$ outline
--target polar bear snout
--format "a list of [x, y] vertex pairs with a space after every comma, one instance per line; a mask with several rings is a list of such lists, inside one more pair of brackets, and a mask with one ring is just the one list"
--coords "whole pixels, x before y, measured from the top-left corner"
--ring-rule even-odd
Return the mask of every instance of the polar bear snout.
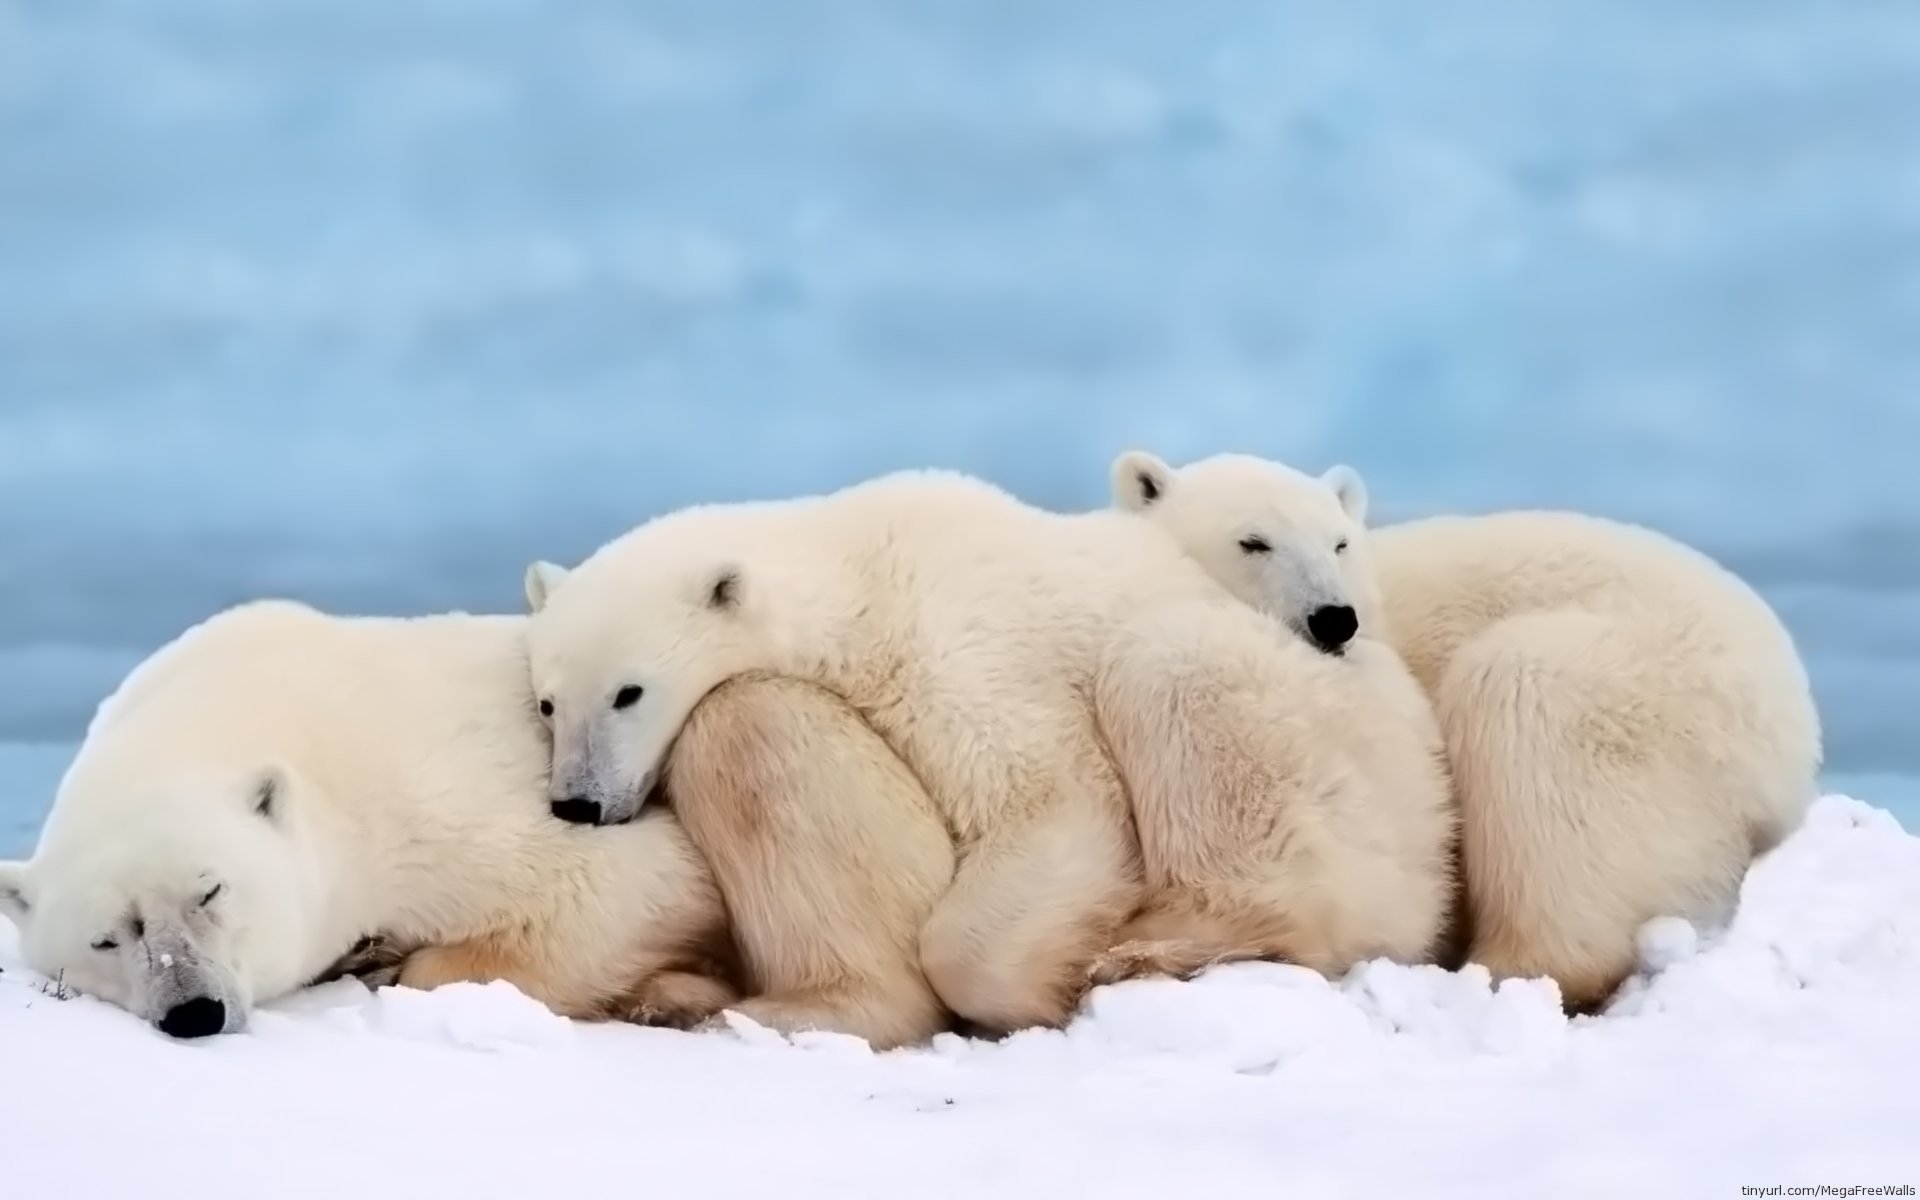
[[1355, 609], [1349, 605], [1322, 605], [1311, 612], [1307, 620], [1307, 631], [1312, 642], [1322, 651], [1332, 654], [1341, 654], [1358, 632], [1358, 619]]
[[636, 770], [646, 759], [626, 753], [625, 732], [601, 713], [587, 720], [556, 723], [552, 764], [548, 787], [549, 810], [554, 818], [573, 825], [606, 826], [625, 824], [635, 819], [647, 804], [659, 774], [657, 765]]
[[205, 953], [199, 940], [184, 929], [152, 923], [135, 961], [140, 972], [141, 1003], [136, 1008], [157, 1030], [175, 1039], [195, 1039], [225, 1032], [237, 1032], [245, 1023], [245, 1007], [237, 981], [226, 968]]
[[583, 796], [571, 796], [550, 800], [550, 810], [553, 816], [567, 823], [598, 826], [602, 823], [603, 810], [599, 802]]
[[167, 1009], [155, 1023], [160, 1031], [175, 1039], [193, 1039], [221, 1033], [225, 1029], [227, 1021], [227, 1009], [223, 1002], [210, 996], [197, 996], [174, 1005]]
[[593, 826], [621, 825], [633, 821], [649, 803], [657, 798], [659, 777], [658, 770], [649, 770], [632, 788], [621, 791], [611, 787], [600, 786], [597, 778], [587, 781], [569, 780], [550, 794], [550, 811], [555, 818], [573, 824]]

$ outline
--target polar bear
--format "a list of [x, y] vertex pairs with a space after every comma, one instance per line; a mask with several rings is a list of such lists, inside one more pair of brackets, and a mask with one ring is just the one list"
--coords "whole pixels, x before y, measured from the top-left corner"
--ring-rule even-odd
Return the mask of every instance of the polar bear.
[[[920, 961], [937, 994], [959, 1015], [988, 1032], [1062, 1023], [1088, 984], [1146, 973], [1185, 974], [1229, 957], [1280, 957], [1331, 972], [1376, 954], [1418, 961], [1428, 955], [1446, 906], [1450, 810], [1437, 726], [1414, 680], [1393, 660], [1336, 663], [1286, 638], [1224, 591], [1162, 535], [1112, 513], [1045, 513], [976, 478], [935, 471], [904, 472], [799, 500], [702, 506], [661, 516], [611, 542], [571, 571], [541, 562], [529, 569], [529, 592], [541, 597], [528, 634], [534, 689], [553, 726], [555, 815], [619, 823], [639, 812], [686, 717], [720, 683], [757, 671], [807, 681], [844, 696], [918, 776], [958, 846], [958, 869], [920, 934]], [[889, 855], [879, 846], [857, 867], [869, 892], [889, 887]], [[1401, 723], [1356, 719], [1385, 710], [1403, 714]]]
[[1806, 672], [1787, 629], [1753, 590], [1707, 557], [1650, 530], [1569, 512], [1537, 511], [1427, 518], [1366, 531], [1367, 491], [1357, 472], [1338, 466], [1318, 478], [1250, 455], [1220, 455], [1176, 469], [1146, 452], [1130, 451], [1112, 464], [1113, 503], [1164, 528], [1230, 590], [1324, 649], [1337, 651], [1355, 635], [1385, 639], [1403, 656], [1439, 712], [1461, 807], [1472, 958], [1500, 976], [1550, 976], [1572, 1011], [1596, 1009], [1634, 969], [1636, 931], [1650, 918], [1667, 914], [1712, 921], [1729, 912], [1750, 862], [1795, 829], [1816, 796], [1823, 739]]
[[[410, 619], [335, 617], [289, 601], [260, 601], [223, 612], [186, 633], [139, 666], [95, 716], [29, 863], [0, 863], [0, 902], [21, 929], [24, 954], [35, 969], [131, 1011], [173, 1036], [192, 1037], [242, 1029], [250, 1008], [303, 986], [370, 934], [415, 952], [399, 966], [399, 982], [414, 987], [502, 977], [564, 1015], [693, 1024], [734, 1001], [723, 907], [709, 874], [670, 812], [596, 835], [552, 822], [539, 810], [550, 752], [527, 685], [523, 617], [449, 615]], [[744, 719], [777, 731], [788, 720], [830, 744], [849, 721], [794, 707], [791, 695], [738, 696], [705, 722]], [[756, 746], [745, 745], [740, 770], [778, 781], [778, 764], [755, 763]]]
[[[668, 760], [665, 792], [695, 847], [710, 865], [727, 909], [750, 998], [730, 1007], [760, 1024], [785, 1033], [819, 1030], [857, 1035], [878, 1051], [921, 1043], [951, 1026], [951, 1017], [919, 967], [919, 932], [955, 873], [955, 848], [947, 828], [916, 776], [846, 701], [802, 680], [746, 674], [719, 685], [695, 707]], [[880, 872], [885, 888], [865, 886], [865, 870]]]

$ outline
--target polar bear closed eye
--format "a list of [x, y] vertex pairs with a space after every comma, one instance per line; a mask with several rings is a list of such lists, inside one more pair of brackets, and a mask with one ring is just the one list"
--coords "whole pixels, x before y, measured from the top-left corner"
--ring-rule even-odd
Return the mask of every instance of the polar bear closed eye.
[[[297, 949], [309, 935], [305, 913], [313, 910], [313, 871], [290, 828], [292, 799], [286, 775], [273, 767], [225, 777], [156, 771], [126, 791], [142, 794], [138, 810], [118, 815], [116, 835], [101, 838], [78, 813], [51, 827], [32, 863], [0, 863], [0, 907], [20, 926], [25, 960], [43, 974], [127, 1009], [172, 1036], [191, 1038], [240, 1029], [256, 996], [281, 994], [309, 977]], [[104, 785], [93, 763], [81, 762], [65, 786], [68, 791]]]

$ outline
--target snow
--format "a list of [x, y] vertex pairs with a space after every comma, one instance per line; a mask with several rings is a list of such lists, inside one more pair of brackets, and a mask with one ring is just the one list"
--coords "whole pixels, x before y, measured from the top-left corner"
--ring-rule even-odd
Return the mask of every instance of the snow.
[[140, 1196], [147, 1200], [337, 1196], [359, 1192], [485, 1197], [604, 1195], [855, 1197], [1101, 1196], [1524, 1197], [1739, 1196], [1741, 1187], [1919, 1185], [1920, 842], [1880, 809], [1834, 795], [1819, 802], [1801, 831], [1751, 871], [1738, 914], [1724, 931], [1656, 920], [1641, 939], [1648, 966], [1603, 1017], [1563, 1020], [1551, 984], [1372, 963], [1333, 983], [1300, 968], [1258, 963], [1217, 969], [1196, 982], [1140, 981], [1099, 990], [1068, 1030], [1027, 1032], [995, 1045], [945, 1036], [929, 1049], [875, 1055], [859, 1040], [825, 1035], [786, 1040], [749, 1024], [708, 1035], [567, 1023], [504, 984], [371, 994], [352, 980], [302, 994], [259, 1013], [247, 1035], [175, 1044], [116, 1010], [82, 997], [59, 1001], [20, 967], [10, 933], [0, 924], [0, 1172], [10, 1196]]

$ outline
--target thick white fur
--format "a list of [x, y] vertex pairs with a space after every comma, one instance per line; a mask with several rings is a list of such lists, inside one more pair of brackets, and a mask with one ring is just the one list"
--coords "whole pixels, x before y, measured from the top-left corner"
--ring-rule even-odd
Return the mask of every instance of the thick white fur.
[[706, 970], [724, 946], [724, 911], [707, 871], [671, 814], [660, 812], [620, 830], [579, 830], [552, 820], [544, 804], [548, 748], [525, 681], [524, 618], [451, 615], [407, 620], [335, 617], [276, 600], [230, 609], [190, 631], [142, 665], [101, 710], [60, 790], [32, 862], [0, 866], [0, 883], [33, 967], [157, 1022], [178, 1000], [203, 995], [223, 1003], [227, 1030], [241, 1027], [248, 1008], [301, 987], [369, 933], [421, 950], [401, 967], [400, 983], [425, 987], [457, 979], [505, 978], [566, 1015], [700, 1020], [733, 999], [732, 990]]
[[[959, 848], [959, 868], [921, 933], [920, 958], [937, 993], [959, 1014], [991, 1030], [1063, 1021], [1088, 979], [1195, 968], [1232, 957], [1284, 957], [1331, 972], [1373, 954], [1420, 960], [1432, 950], [1449, 889], [1444, 855], [1451, 824], [1438, 732], [1415, 685], [1389, 654], [1334, 661], [1296, 644], [1234, 600], [1152, 527], [1107, 512], [1070, 516], [1041, 512], [978, 480], [938, 472], [891, 475], [831, 494], [778, 503], [711, 506], [665, 515], [610, 543], [570, 574], [543, 567], [530, 643], [536, 693], [554, 704], [555, 772], [620, 819], [637, 811], [689, 713], [722, 681], [762, 671], [808, 681], [846, 697], [919, 777]], [[1401, 725], [1355, 718], [1388, 710], [1406, 714]]]
[[920, 1042], [947, 1027], [950, 1017], [921, 973], [918, 934], [955, 873], [952, 837], [917, 778], [847, 702], [812, 684], [774, 677], [742, 676], [720, 685], [697, 706], [669, 759], [668, 786], [676, 813], [713, 870], [726, 905], [752, 997], [734, 1008], [764, 1025], [787, 1032], [811, 1029], [853, 1033], [880, 1050]]
[[[922, 1042], [952, 1023], [919, 966], [919, 932], [954, 873], [953, 839], [917, 778], [846, 700], [814, 685], [775, 676], [745, 675], [721, 684], [696, 705], [669, 758], [667, 792], [690, 838], [712, 869], [726, 906], [751, 997], [734, 1008], [763, 1025], [786, 1032], [822, 1030], [855, 1034], [879, 1050]], [[529, 611], [538, 613], [567, 573], [555, 564], [535, 562], [524, 576]]]
[[[1137, 452], [1116, 463], [1116, 503], [1139, 510], [1138, 471], [1157, 472], [1158, 503], [1148, 507], [1242, 598], [1288, 622], [1297, 618], [1298, 587], [1276, 586], [1228, 552], [1249, 528], [1296, 527], [1307, 541], [1349, 540], [1337, 567], [1360, 614], [1361, 636], [1385, 638], [1401, 653], [1440, 713], [1462, 809], [1473, 958], [1501, 976], [1551, 976], [1571, 1008], [1589, 1009], [1604, 1000], [1633, 969], [1636, 930], [1655, 915], [1719, 918], [1734, 904], [1747, 866], [1795, 827], [1816, 795], [1822, 736], [1805, 669], [1783, 624], [1753, 590], [1704, 555], [1649, 530], [1573, 513], [1537, 511], [1431, 518], [1380, 528], [1362, 539], [1355, 519], [1330, 518], [1327, 486], [1313, 499], [1300, 472], [1246, 456], [1223, 455], [1176, 470]], [[1357, 476], [1341, 469], [1331, 478], [1366, 507]]]

